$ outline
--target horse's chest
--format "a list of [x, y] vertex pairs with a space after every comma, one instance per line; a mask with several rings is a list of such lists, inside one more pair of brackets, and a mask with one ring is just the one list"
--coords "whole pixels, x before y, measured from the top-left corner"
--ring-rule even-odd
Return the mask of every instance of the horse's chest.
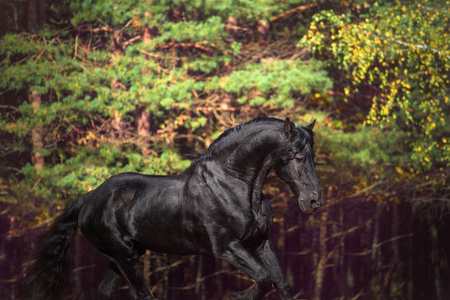
[[253, 223], [252, 223], [243, 240], [243, 241], [247, 247], [256, 247], [262, 242], [267, 239], [273, 222], [273, 217], [272, 208], [269, 201], [266, 199], [261, 200], [261, 205], [258, 210], [253, 210], [254, 218]]

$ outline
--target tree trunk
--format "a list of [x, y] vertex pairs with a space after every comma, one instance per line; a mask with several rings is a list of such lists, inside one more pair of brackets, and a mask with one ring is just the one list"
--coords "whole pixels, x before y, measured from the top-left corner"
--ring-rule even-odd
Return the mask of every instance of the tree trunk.
[[438, 234], [438, 230], [436, 226], [435, 221], [430, 213], [427, 214], [428, 220], [429, 230], [431, 238], [431, 249], [430, 253], [433, 273], [434, 277], [434, 281], [436, 296], [436, 300], [442, 300], [448, 297], [444, 295], [443, 288], [443, 282], [441, 277], [440, 262], [440, 256], [439, 250], [440, 248]]
[[[40, 152], [44, 147], [43, 142], [42, 133], [39, 128], [32, 129], [32, 162], [34, 166], [37, 170], [43, 170], [44, 158]], [[41, 96], [35, 91], [31, 91], [29, 94], [29, 100], [33, 108], [34, 114], [39, 110], [41, 101]]]
[[46, 19], [46, 9], [45, 0], [28, 0], [27, 5], [28, 18], [27, 19], [27, 28], [30, 32], [31, 31], [38, 29], [43, 26], [44, 26]]
[[[408, 248], [411, 252], [408, 256], [408, 272], [406, 299], [413, 299], [414, 295], [414, 277], [415, 265], [413, 250], [415, 246], [414, 243], [414, 238], [410, 238], [409, 240], [408, 238]], [[416, 211], [415, 197], [415, 193], [414, 191], [411, 201], [411, 210], [410, 214], [411, 218], [408, 222], [408, 232], [414, 233], [414, 227], [416, 219], [415, 218], [417, 212]]]
[[[145, 105], [135, 107], [135, 125], [138, 135], [138, 137], [143, 138], [144, 142], [140, 144], [142, 154], [145, 158], [149, 153], [148, 144], [145, 138], [150, 136], [151, 128], [151, 114], [146, 111], [146, 105]], [[146, 24], [143, 29], [143, 40], [144, 44], [149, 43], [154, 35], [156, 34], [157, 30], [155, 27], [149, 28]], [[148, 70], [143, 67], [141, 71], [143, 76], [150, 76]], [[146, 16], [151, 17], [152, 15], [151, 13], [147, 13]]]
[[[116, 58], [120, 57], [123, 52], [122, 43], [122, 38], [120, 34], [120, 31], [116, 30], [111, 38], [113, 47], [112, 49], [113, 57]], [[121, 136], [122, 136], [124, 128], [123, 129], [122, 115], [117, 111], [115, 111], [112, 120], [112, 125], [115, 130], [117, 130], [119, 138]], [[111, 92], [114, 98], [114, 96], [116, 91], [120, 88], [121, 88], [121, 84], [119, 80], [117, 79], [113, 79], [111, 83]]]
[[[393, 270], [392, 279], [389, 286], [390, 290], [390, 296], [393, 296], [399, 289], [402, 284], [403, 279], [401, 277], [399, 273], [400, 271], [398, 267], [400, 264], [400, 245], [398, 240], [394, 240], [392, 243], [392, 254], [393, 252], [392, 262]], [[392, 233], [392, 237], [396, 237], [399, 236], [399, 223], [400, 225], [399, 218], [399, 204], [393, 202], [392, 206], [392, 210], [393, 218], [391, 227]]]
[[328, 212], [328, 208], [322, 212], [319, 239], [319, 254], [320, 256], [316, 272], [316, 279], [314, 289], [314, 293], [313, 300], [321, 300], [321, 294], [323, 283], [324, 274], [326, 266], [327, 261], [328, 261], [326, 245], [327, 226]]
[[38, 19], [38, 5], [37, 0], [28, 0], [27, 8], [28, 8], [27, 28], [30, 31], [37, 29]]
[[203, 268], [203, 255], [199, 255], [197, 258], [197, 266], [196, 283], [194, 293], [196, 295], [197, 299], [202, 299], [202, 295], [201, 290], [202, 292], [202, 287], [203, 283], [200, 282], [201, 278], [202, 278]]
[[137, 129], [138, 135], [138, 136], [142, 137], [146, 137], [150, 135], [151, 123], [150, 124], [151, 117], [150, 113], [146, 112], [145, 107], [137, 107], [135, 111], [135, 121]]
[[269, 37], [270, 27], [270, 23], [264, 20], [259, 20], [257, 26], [258, 37], [258, 41], [260, 45], [263, 45], [267, 43]]
[[151, 261], [150, 263], [151, 252], [150, 250], [146, 250], [146, 251], [143, 258], [144, 258], [143, 267], [143, 275], [145, 283], [149, 286], [150, 284], [150, 273]]
[[44, 26], [46, 22], [46, 9], [45, 0], [37, 0], [38, 2], [38, 24], [39, 28]]

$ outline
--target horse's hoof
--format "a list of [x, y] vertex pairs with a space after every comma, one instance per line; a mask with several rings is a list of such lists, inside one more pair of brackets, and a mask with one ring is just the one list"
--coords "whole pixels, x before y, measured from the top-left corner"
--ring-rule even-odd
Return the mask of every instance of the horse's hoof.
[[231, 300], [242, 300], [249, 299], [245, 297], [242, 293], [235, 292], [232, 292], [228, 293], [228, 299]]

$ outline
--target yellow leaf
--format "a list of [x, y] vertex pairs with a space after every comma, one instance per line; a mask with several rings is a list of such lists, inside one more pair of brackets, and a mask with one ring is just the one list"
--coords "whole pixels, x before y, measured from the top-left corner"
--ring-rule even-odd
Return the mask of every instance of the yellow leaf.
[[398, 174], [403, 175], [404, 173], [403, 169], [400, 167], [399, 166], [395, 167], [395, 168]]

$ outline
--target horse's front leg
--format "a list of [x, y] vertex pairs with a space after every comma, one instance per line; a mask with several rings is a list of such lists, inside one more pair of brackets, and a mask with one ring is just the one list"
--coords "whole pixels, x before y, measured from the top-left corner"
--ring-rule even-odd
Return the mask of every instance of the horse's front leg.
[[100, 283], [98, 287], [98, 290], [99, 298], [103, 300], [108, 300], [113, 298], [114, 292], [114, 291], [122, 276], [121, 275], [120, 271], [117, 267], [112, 261], [105, 275]]
[[232, 299], [246, 299], [251, 300], [262, 299], [264, 296], [270, 289], [272, 285], [270, 274], [262, 264], [254, 257], [237, 241], [235, 241], [226, 246], [222, 251], [215, 253], [216, 257], [225, 260], [240, 270], [248, 274], [251, 278], [255, 280], [256, 284], [254, 288], [246, 292], [240, 293], [235, 293], [229, 296]]
[[255, 255], [262, 263], [267, 269], [274, 284], [278, 292], [282, 299], [286, 300], [290, 300], [294, 299], [292, 293], [291, 288], [284, 274], [277, 258], [274, 250], [272, 244], [268, 238], [261, 245], [261, 246], [256, 249], [254, 253]]

